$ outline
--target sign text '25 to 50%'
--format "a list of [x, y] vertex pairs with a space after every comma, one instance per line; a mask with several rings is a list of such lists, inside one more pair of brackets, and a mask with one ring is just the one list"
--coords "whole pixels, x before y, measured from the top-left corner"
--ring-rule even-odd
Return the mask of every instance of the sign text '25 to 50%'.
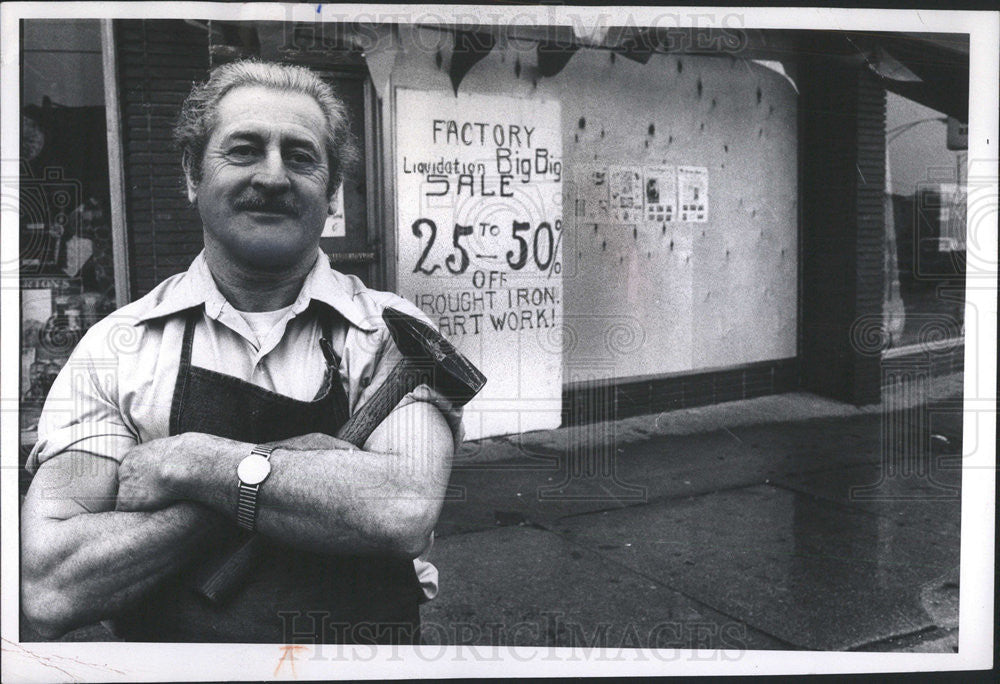
[[[529, 260], [548, 277], [561, 273], [562, 266], [558, 256], [562, 233], [562, 220], [557, 218], [554, 222], [542, 221], [533, 227], [530, 222], [512, 221], [510, 231], [514, 249], [507, 251], [505, 258], [506, 264], [512, 271], [519, 271], [529, 264]], [[499, 237], [502, 231], [499, 225], [482, 222], [476, 225], [454, 224], [451, 241], [454, 252], [443, 260], [448, 272], [457, 275], [464, 274], [470, 264], [470, 256], [464, 240], [478, 231], [481, 237]], [[437, 238], [438, 226], [432, 219], [419, 218], [411, 224], [412, 235], [421, 239], [427, 236], [427, 241], [413, 269], [414, 273], [433, 275], [442, 268], [440, 263], [432, 263], [431, 253]], [[476, 254], [478, 260], [500, 260], [500, 254]]]

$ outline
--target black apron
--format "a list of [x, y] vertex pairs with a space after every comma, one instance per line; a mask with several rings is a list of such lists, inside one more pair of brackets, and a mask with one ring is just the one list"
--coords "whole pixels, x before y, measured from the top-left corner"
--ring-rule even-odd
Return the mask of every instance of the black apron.
[[[420, 587], [412, 561], [388, 558], [320, 555], [268, 540], [259, 563], [240, 592], [221, 608], [210, 605], [190, 588], [200, 559], [196, 559], [190, 570], [168, 581], [133, 611], [114, 620], [116, 634], [127, 640], [169, 642], [296, 643], [419, 643]], [[197, 431], [257, 445], [315, 432], [335, 435], [350, 413], [336, 363], [329, 358], [323, 384], [315, 400], [299, 401], [227, 375], [190, 365], [195, 323], [204, 310], [199, 307], [188, 312], [170, 418], [170, 435]], [[324, 307], [324, 337], [330, 341], [333, 311]], [[239, 538], [241, 530], [233, 522], [232, 539]], [[235, 470], [231, 487], [238, 487]]]

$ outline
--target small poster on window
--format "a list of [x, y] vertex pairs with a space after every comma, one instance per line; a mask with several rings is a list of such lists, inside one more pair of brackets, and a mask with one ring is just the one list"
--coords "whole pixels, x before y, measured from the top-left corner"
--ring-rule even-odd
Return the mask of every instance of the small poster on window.
[[708, 199], [707, 195], [708, 181], [708, 169], [704, 167], [691, 167], [679, 166], [677, 170], [678, 198], [680, 221], [699, 223], [707, 222], [708, 212]]
[[643, 211], [642, 176], [639, 167], [620, 167], [609, 170], [611, 209], [614, 222], [619, 223], [634, 223], [642, 219]]
[[644, 169], [645, 219], [650, 222], [663, 223], [669, 223], [675, 221], [676, 207], [677, 181], [675, 166], [651, 166]]
[[346, 237], [346, 231], [345, 213], [343, 199], [343, 188], [339, 188], [337, 193], [335, 206], [336, 210], [333, 214], [327, 216], [321, 236], [323, 238]]
[[585, 165], [577, 168], [574, 175], [575, 181], [575, 214], [579, 221], [585, 223], [607, 223], [611, 221], [608, 171], [606, 166]]

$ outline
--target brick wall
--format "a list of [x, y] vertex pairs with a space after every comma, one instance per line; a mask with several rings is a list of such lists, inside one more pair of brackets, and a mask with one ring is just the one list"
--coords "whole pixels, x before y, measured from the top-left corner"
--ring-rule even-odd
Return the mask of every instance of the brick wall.
[[811, 54], [802, 60], [799, 80], [801, 91], [800, 103], [802, 216], [801, 221], [802, 266], [802, 311], [800, 335], [800, 358], [803, 387], [813, 392], [861, 405], [880, 401], [879, 356], [861, 352], [852, 342], [851, 329], [857, 319], [881, 315], [883, 290], [885, 143], [885, 94], [881, 86], [866, 69]]
[[639, 379], [603, 380], [570, 383], [565, 386], [562, 399], [562, 425], [567, 426], [621, 419], [626, 417], [709, 405], [794, 391], [798, 389], [796, 359], [783, 359], [742, 365], [738, 367], [690, 373], [680, 373]]
[[[882, 313], [885, 283], [885, 203], [887, 199], [885, 191], [886, 143], [885, 133], [886, 101], [885, 90], [870, 71], [863, 69], [854, 81], [857, 113], [854, 147], [857, 165], [853, 194], [855, 207], [856, 239], [853, 245], [855, 268], [854, 318]], [[852, 347], [851, 354], [853, 369], [849, 400], [856, 404], [878, 403], [881, 398], [881, 384], [880, 359], [870, 354], [863, 354]]]
[[202, 246], [201, 223], [186, 199], [179, 154], [172, 147], [171, 130], [181, 103], [195, 81], [205, 80], [209, 67], [208, 33], [204, 30], [181, 21], [124, 20], [115, 23], [121, 93], [126, 190], [126, 215], [129, 237], [132, 298], [139, 298], [168, 276], [185, 270]]

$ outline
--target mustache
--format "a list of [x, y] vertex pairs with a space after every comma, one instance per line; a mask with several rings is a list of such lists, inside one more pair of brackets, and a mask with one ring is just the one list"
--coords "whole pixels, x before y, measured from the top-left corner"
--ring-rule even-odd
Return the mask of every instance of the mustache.
[[296, 216], [300, 213], [298, 203], [293, 196], [287, 195], [266, 196], [251, 188], [247, 188], [239, 194], [233, 202], [234, 208], [240, 211], [259, 211], [271, 213], [279, 213], [291, 216]]

